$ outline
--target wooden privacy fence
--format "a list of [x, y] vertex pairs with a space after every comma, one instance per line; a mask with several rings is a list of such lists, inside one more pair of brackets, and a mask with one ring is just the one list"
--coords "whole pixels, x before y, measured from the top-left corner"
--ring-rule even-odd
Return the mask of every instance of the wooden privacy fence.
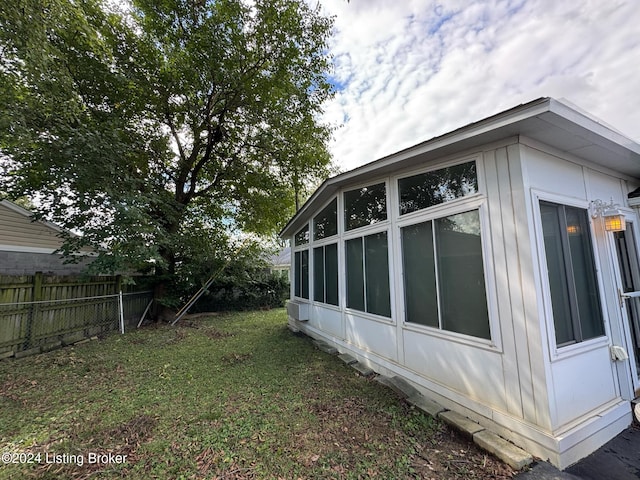
[[12, 277], [0, 276], [0, 357], [6, 357], [27, 351], [33, 353], [80, 341], [108, 331], [119, 329], [124, 332], [125, 326], [137, 321], [153, 297], [153, 293], [148, 290], [136, 291], [134, 286], [122, 284], [120, 277], [95, 277], [83, 278], [47, 276], [38, 273], [33, 276]]

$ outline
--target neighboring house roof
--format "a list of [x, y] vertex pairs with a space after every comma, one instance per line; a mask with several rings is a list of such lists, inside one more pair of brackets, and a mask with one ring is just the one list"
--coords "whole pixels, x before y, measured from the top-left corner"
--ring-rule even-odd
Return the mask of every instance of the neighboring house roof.
[[[47, 221], [38, 220], [34, 221], [32, 212], [6, 199], [0, 201], [0, 251], [11, 251], [29, 253], [52, 253], [61, 247], [63, 241], [59, 236], [64, 230], [59, 226]], [[91, 254], [87, 251], [82, 254]]]
[[290, 247], [285, 247], [276, 254], [272, 255], [269, 259], [269, 263], [272, 267], [289, 268], [291, 260], [291, 251]]
[[458, 129], [326, 180], [315, 192], [281, 231], [281, 237], [290, 237], [305, 223], [314, 212], [334, 195], [339, 189], [403, 169], [407, 169], [444, 156], [466, 151], [509, 138], [525, 137], [545, 144], [565, 153], [578, 156], [605, 170], [614, 171], [636, 178], [640, 178], [640, 145], [602, 122], [558, 100], [551, 98], [539, 98]]

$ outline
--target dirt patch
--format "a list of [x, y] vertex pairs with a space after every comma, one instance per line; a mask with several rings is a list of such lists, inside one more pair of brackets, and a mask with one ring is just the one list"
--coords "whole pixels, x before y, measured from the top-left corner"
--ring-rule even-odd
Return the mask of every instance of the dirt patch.
[[205, 336], [209, 338], [214, 340], [231, 337], [234, 335], [226, 332], [222, 332], [214, 329], [208, 329], [203, 332]]
[[174, 330], [173, 335], [172, 337], [168, 339], [166, 343], [169, 344], [174, 344], [179, 342], [185, 338], [186, 338], [187, 334], [184, 329], [179, 328], [179, 329]]
[[221, 362], [225, 365], [234, 365], [242, 363], [252, 358], [252, 353], [231, 353], [221, 357]]
[[198, 329], [202, 327], [202, 321], [210, 317], [218, 315], [216, 312], [205, 312], [201, 313], [188, 314], [182, 317], [178, 322], [176, 326], [187, 328], [193, 328]]
[[511, 468], [493, 456], [481, 450], [470, 440], [448, 427], [442, 426], [434, 437], [435, 445], [431, 442], [427, 444], [417, 444], [411, 465], [414, 470], [420, 473], [420, 478], [485, 479], [497, 479], [502, 480], [511, 478], [516, 474]]
[[[386, 466], [401, 463], [405, 465], [407, 474], [401, 478], [450, 479], [487, 479], [504, 480], [512, 478], [514, 471], [496, 458], [479, 449], [473, 442], [441, 423], [429, 419], [404, 402], [401, 410], [392, 414], [378, 411], [361, 397], [350, 397], [334, 402], [310, 402], [307, 408], [319, 421], [321, 428], [312, 428], [296, 433], [292, 441], [291, 448], [296, 454], [296, 461], [307, 468], [324, 470], [326, 476], [339, 478], [354, 470], [354, 460], [370, 459], [370, 466], [366, 473], [369, 478], [384, 478], [389, 473], [385, 471]], [[409, 423], [403, 418], [411, 418]]]
[[235, 462], [229, 463], [224, 463], [225, 451], [215, 451], [211, 448], [206, 448], [195, 458], [198, 470], [199, 478], [212, 478], [230, 480], [249, 480], [259, 478], [254, 472], [252, 468], [244, 467]]
[[[86, 443], [85, 447], [81, 449], [75, 448], [75, 452], [63, 452], [70, 456], [70, 460], [59, 463], [42, 463], [36, 470], [37, 477], [48, 475], [61, 478], [86, 479], [99, 478], [101, 470], [112, 468], [114, 463], [133, 464], [138, 460], [136, 453], [142, 443], [150, 439], [158, 421], [152, 416], [144, 414], [134, 417], [129, 421], [110, 429], [98, 432], [95, 437], [83, 442], [76, 438], [71, 439], [75, 444]], [[69, 439], [52, 439], [41, 445], [32, 449], [33, 453], [39, 453], [55, 459], [57, 452], [48, 450], [53, 446], [57, 446], [61, 440], [70, 440]], [[90, 462], [92, 453], [97, 455], [97, 461]]]
[[157, 423], [155, 418], [146, 414], [134, 417], [129, 421], [105, 432], [100, 443], [106, 448], [118, 450], [120, 453], [132, 456], [142, 443], [150, 438], [153, 431]]

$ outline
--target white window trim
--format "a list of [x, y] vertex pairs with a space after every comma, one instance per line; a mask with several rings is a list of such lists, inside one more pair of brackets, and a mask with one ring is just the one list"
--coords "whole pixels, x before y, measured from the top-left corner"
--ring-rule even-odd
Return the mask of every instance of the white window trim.
[[[479, 196], [486, 196], [485, 177], [481, 153], [475, 153], [470, 155], [453, 159], [443, 162], [412, 170], [405, 171], [392, 177], [390, 182], [394, 189], [394, 207], [393, 212], [396, 218], [403, 219], [409, 216], [449, 203], [454, 203], [464, 199], [473, 198]], [[405, 214], [401, 215], [399, 209], [399, 195], [398, 182], [403, 179], [463, 164], [472, 161], [475, 163], [477, 179], [477, 187], [478, 189], [476, 193], [436, 205]]]
[[[397, 275], [396, 280], [399, 286], [396, 297], [398, 322], [404, 330], [423, 334], [495, 352], [503, 352], [498, 303], [496, 289], [496, 281], [490, 233], [491, 229], [488, 210], [486, 190], [486, 180], [482, 152], [475, 152], [470, 154], [416, 169], [404, 171], [392, 177], [390, 182], [393, 188], [393, 206], [391, 210], [394, 226], [394, 242], [397, 246], [394, 253]], [[490, 340], [428, 326], [405, 322], [404, 278], [401, 241], [401, 228], [464, 212], [478, 209], [480, 221], [484, 276], [490, 334]], [[478, 189], [476, 193], [402, 215], [399, 210], [399, 191], [397, 186], [400, 179], [459, 165], [471, 161], [475, 162]]]
[[309, 236], [309, 241], [303, 244], [296, 245], [295, 239], [297, 234], [303, 229], [304, 229], [304, 225], [297, 229], [298, 230], [292, 234], [291, 240], [292, 250], [297, 250], [307, 248], [311, 245], [312, 241], [312, 223], [309, 219], [306, 223], [308, 228]]
[[[536, 189], [531, 189], [535, 244], [539, 282], [538, 287], [540, 291], [538, 297], [542, 302], [543, 326], [546, 331], [547, 342], [551, 362], [559, 361], [577, 355], [601, 348], [610, 343], [611, 335], [605, 309], [606, 301], [601, 269], [601, 260], [599, 256], [597, 239], [593, 226], [593, 220], [589, 212], [589, 201], [579, 198], [552, 193]], [[551, 293], [547, 268], [540, 208], [540, 200], [583, 209], [587, 211], [589, 222], [595, 269], [604, 326], [604, 332], [603, 336], [564, 346], [558, 347], [555, 335], [555, 327], [551, 299]]]
[[[348, 314], [361, 316], [361, 317], [381, 322], [387, 324], [396, 325], [394, 311], [395, 313], [395, 291], [393, 279], [393, 261], [392, 257], [393, 245], [390, 228], [390, 223], [387, 219], [384, 224], [380, 223], [372, 225], [378, 227], [371, 231], [370, 226], [362, 227], [348, 232], [357, 232], [353, 235], [342, 235], [341, 244], [337, 247], [344, 253], [344, 258], [342, 267], [344, 274], [344, 299], [340, 299], [344, 301], [344, 312]], [[390, 317], [383, 316], [373, 313], [347, 307], [347, 282], [346, 255], [346, 241], [358, 238], [363, 238], [367, 236], [374, 235], [385, 231], [387, 235], [387, 259], [389, 267], [388, 271], [389, 281], [390, 309]], [[363, 262], [365, 261], [364, 256], [364, 249], [363, 252]], [[365, 289], [365, 303], [366, 301], [366, 287]]]
[[[486, 202], [486, 197], [482, 194], [474, 194], [473, 196], [465, 197], [454, 201], [448, 202], [407, 214], [397, 218], [396, 225], [400, 228], [461, 213], [472, 210], [480, 209]], [[481, 228], [483, 226], [481, 218]]]
[[[396, 322], [393, 318], [393, 299], [391, 299], [392, 305], [392, 317], [387, 317], [368, 312], [346, 307], [344, 307], [343, 311], [345, 315], [349, 315], [361, 318], [383, 324], [388, 325], [396, 325]], [[322, 305], [327, 305], [326, 303]]]
[[[311, 303], [311, 298], [306, 298], [295, 295], [296, 280], [295, 257], [295, 253], [300, 252], [305, 250], [309, 250], [309, 263], [311, 264], [312, 257], [311, 249], [312, 247], [312, 227], [311, 222], [309, 219], [306, 223], [309, 230], [309, 242], [299, 245], [295, 245], [295, 237], [297, 233], [304, 229], [304, 225], [299, 228], [292, 234], [290, 242], [291, 246], [290, 290], [290, 299], [299, 303]], [[312, 297], [312, 265], [309, 264], [308, 268], [309, 272], [309, 277], [308, 281], [309, 287], [309, 297]]]
[[490, 340], [434, 327], [409, 322], [405, 320], [404, 294], [398, 296], [399, 307], [398, 314], [403, 330], [411, 331], [497, 352], [503, 351], [496, 290], [495, 271], [493, 267], [493, 255], [490, 242], [490, 227], [486, 199], [482, 193], [473, 195], [405, 215], [397, 220], [395, 232], [395, 238], [397, 246], [397, 264], [399, 283], [402, 287], [401, 293], [404, 293], [404, 276], [401, 246], [401, 228], [469, 211], [478, 210], [479, 214], [485, 287], [490, 333]]
[[[339, 194], [338, 215], [338, 233], [342, 234], [343, 238], [350, 236], [354, 231], [358, 233], [367, 229], [373, 228], [385, 225], [389, 226], [392, 213], [390, 204], [392, 203], [390, 197], [390, 181], [389, 177], [384, 177], [351, 186], [341, 189]], [[346, 227], [346, 220], [345, 216], [346, 208], [344, 197], [344, 193], [379, 184], [383, 182], [385, 186], [386, 214], [386, 219], [382, 221], [348, 230]]]
[[[322, 240], [313, 244], [313, 246], [310, 250], [310, 285], [309, 300], [314, 306], [331, 308], [332, 309], [341, 310], [341, 284], [342, 282], [340, 276], [340, 240], [338, 236], [329, 237], [329, 241]], [[323, 248], [332, 244], [336, 244], [338, 276], [338, 305], [335, 305], [322, 301], [315, 300], [315, 294], [315, 248]], [[324, 274], [323, 278], [325, 281], [325, 298], [326, 296], [326, 250], [323, 250], [323, 259], [325, 260], [324, 269]]]
[[[309, 244], [313, 243], [318, 244], [328, 241], [337, 241], [339, 237], [340, 233], [340, 206], [339, 195], [333, 196], [330, 200], [323, 204], [321, 208], [317, 209], [317, 213], [310, 218], [309, 223]], [[337, 233], [328, 237], [316, 240], [314, 239], [315, 231], [314, 223], [316, 217], [334, 200], [336, 200], [336, 229]]]

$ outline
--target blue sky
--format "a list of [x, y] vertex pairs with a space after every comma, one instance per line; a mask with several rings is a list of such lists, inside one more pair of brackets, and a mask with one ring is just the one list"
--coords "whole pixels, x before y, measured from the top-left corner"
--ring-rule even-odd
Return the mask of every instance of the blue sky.
[[323, 13], [335, 16], [335, 30], [330, 42], [335, 68], [332, 76], [339, 92], [326, 106], [325, 120], [338, 127], [330, 147], [335, 161], [343, 171], [350, 169], [522, 103], [544, 96], [560, 98], [572, 103], [616, 128], [632, 139], [640, 141], [640, 7], [638, 0], [440, 0], [319, 0]]

